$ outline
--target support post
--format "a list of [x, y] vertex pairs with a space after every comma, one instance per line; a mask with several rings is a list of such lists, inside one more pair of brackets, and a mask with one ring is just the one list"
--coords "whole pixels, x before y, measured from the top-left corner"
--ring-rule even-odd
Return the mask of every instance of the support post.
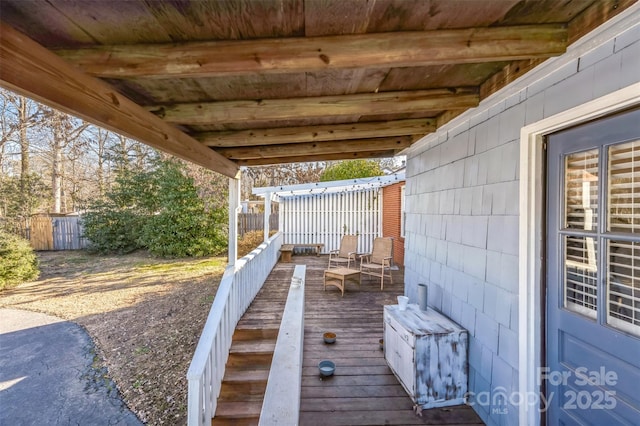
[[267, 192], [265, 195], [264, 210], [264, 240], [265, 242], [269, 239], [270, 225], [271, 205], [271, 192]]
[[240, 200], [241, 184], [241, 180], [238, 173], [238, 177], [229, 179], [229, 229], [228, 236], [229, 234], [228, 249], [228, 264], [231, 266], [236, 264], [238, 249], [237, 241], [238, 227], [238, 213], [241, 208]]

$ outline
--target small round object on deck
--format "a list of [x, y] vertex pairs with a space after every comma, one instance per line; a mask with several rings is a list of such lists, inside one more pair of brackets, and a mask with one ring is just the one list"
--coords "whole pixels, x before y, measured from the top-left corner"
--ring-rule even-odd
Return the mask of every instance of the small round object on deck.
[[324, 342], [328, 344], [332, 344], [335, 343], [336, 339], [336, 333], [330, 332], [325, 332], [323, 335]]
[[321, 375], [326, 377], [331, 376], [334, 374], [335, 370], [335, 363], [329, 360], [322, 360], [318, 365], [319, 370]]

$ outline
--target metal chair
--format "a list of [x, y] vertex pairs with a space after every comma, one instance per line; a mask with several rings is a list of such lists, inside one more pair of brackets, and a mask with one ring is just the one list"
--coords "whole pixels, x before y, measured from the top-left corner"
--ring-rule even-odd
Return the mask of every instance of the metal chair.
[[340, 247], [338, 250], [333, 250], [329, 252], [329, 263], [328, 267], [331, 268], [333, 263], [336, 267], [340, 267], [346, 264], [348, 269], [352, 260], [355, 267], [356, 261], [357, 245], [358, 239], [357, 235], [344, 235], [341, 240]]
[[[393, 284], [391, 269], [393, 242], [392, 238], [382, 237], [374, 238], [372, 252], [361, 257], [360, 272], [362, 280], [362, 275], [367, 275], [381, 278], [381, 290], [383, 290], [384, 280], [387, 276], [392, 284]], [[388, 274], [384, 273], [388, 270]]]

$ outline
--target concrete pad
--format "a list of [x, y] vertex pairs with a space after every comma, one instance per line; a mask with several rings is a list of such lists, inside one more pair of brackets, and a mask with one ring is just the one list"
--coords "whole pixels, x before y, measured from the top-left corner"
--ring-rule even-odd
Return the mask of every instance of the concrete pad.
[[0, 425], [138, 425], [142, 424], [122, 401], [114, 383], [105, 376], [107, 372], [93, 367], [94, 345], [84, 329], [77, 324], [44, 314], [10, 309], [0, 309]]

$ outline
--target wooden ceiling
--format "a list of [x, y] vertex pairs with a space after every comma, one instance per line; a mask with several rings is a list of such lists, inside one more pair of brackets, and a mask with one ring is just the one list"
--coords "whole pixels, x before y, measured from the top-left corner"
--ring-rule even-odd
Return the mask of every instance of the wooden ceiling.
[[633, 4], [636, 0], [225, 0], [211, 1], [199, 0], [0, 0], [0, 85], [226, 175], [235, 177], [239, 166], [392, 156], [547, 59], [562, 54], [573, 41]]

